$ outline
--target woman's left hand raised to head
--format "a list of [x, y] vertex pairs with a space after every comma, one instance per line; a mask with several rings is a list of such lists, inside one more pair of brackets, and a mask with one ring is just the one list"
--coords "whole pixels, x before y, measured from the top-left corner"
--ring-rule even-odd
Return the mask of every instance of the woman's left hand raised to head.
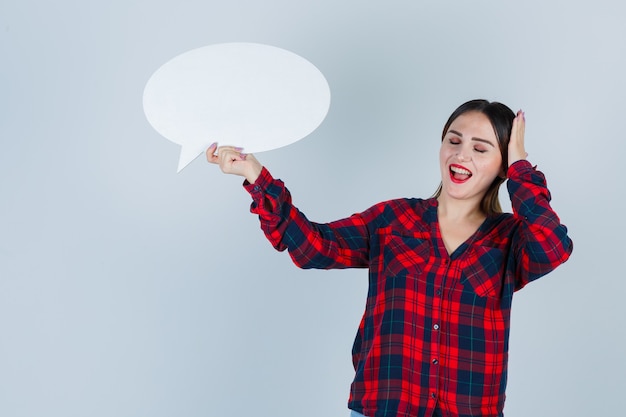
[[509, 166], [520, 160], [526, 159], [528, 155], [525, 149], [524, 143], [525, 121], [525, 116], [523, 111], [519, 110], [513, 122], [509, 145], [508, 148], [508, 162]]

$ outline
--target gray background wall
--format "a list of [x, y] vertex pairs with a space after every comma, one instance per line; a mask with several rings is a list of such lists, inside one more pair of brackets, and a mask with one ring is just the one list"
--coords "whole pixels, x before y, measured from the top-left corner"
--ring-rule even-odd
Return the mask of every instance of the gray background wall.
[[624, 143], [625, 44], [624, 7], [619, 1], [326, 1], [84, 1], [2, 0], [0, 9], [0, 416], [44, 416], [347, 416], [346, 402], [352, 374], [350, 348], [365, 303], [366, 271], [300, 271], [265, 241], [238, 178], [223, 175], [200, 159], [176, 175], [179, 147], [156, 134], [142, 114], [142, 91], [149, 77], [163, 63], [184, 51], [214, 43], [240, 41], [264, 43], [291, 50], [313, 62], [327, 77], [333, 95], [326, 121], [309, 137], [289, 147], [256, 155], [275, 175], [286, 181], [298, 206], [313, 220], [330, 221], [362, 210], [382, 199], [405, 196], [429, 196], [437, 186], [440, 130], [451, 110], [467, 99], [483, 97], [526, 110], [528, 158], [547, 174], [554, 205], [575, 241], [575, 254], [566, 265], [518, 293], [514, 304], [507, 417], [618, 415], [626, 380], [624, 313]]

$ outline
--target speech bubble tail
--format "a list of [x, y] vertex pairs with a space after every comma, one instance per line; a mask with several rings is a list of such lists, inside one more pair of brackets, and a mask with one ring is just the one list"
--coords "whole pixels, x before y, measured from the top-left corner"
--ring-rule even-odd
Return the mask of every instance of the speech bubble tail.
[[179, 160], [177, 174], [200, 155], [203, 153], [203, 150], [196, 150], [198, 149], [183, 146], [181, 150]]

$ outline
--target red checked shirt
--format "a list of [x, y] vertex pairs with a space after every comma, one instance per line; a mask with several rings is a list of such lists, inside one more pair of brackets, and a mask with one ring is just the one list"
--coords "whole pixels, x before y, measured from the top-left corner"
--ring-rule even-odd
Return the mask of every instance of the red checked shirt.
[[451, 254], [446, 251], [438, 226], [437, 199], [399, 199], [380, 203], [361, 213], [327, 224], [311, 223], [292, 203], [289, 191], [264, 168], [256, 183], [244, 185], [253, 198], [251, 211], [259, 215], [262, 229], [275, 248], [281, 251], [287, 249], [295, 264], [303, 268], [369, 268], [369, 286], [366, 307], [353, 347], [353, 362], [356, 373], [351, 387], [349, 408], [371, 417], [430, 417], [437, 405], [444, 417], [501, 416], [505, 399], [511, 300], [514, 292], [565, 262], [572, 251], [572, 243], [558, 217], [549, 205], [550, 195], [543, 175], [526, 161], [518, 161], [509, 168], [507, 184], [514, 212], [488, 217], [475, 233]]

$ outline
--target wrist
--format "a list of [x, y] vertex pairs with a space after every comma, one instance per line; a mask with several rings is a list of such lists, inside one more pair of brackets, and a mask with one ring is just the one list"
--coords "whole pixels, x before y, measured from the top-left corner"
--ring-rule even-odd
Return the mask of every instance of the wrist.
[[515, 163], [521, 160], [526, 160], [526, 159], [528, 155], [526, 152], [517, 152], [508, 156], [508, 163], [509, 167]]
[[244, 175], [246, 179], [250, 184], [254, 184], [260, 175], [263, 167], [259, 164], [254, 164], [256, 165], [251, 166]]

